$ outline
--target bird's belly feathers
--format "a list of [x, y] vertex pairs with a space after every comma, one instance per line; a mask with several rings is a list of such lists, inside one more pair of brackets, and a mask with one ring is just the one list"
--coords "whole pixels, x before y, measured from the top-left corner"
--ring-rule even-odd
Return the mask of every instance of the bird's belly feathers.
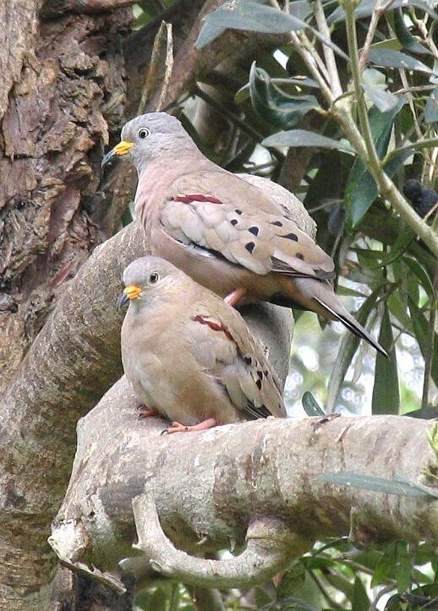
[[[125, 325], [122, 331], [122, 360], [125, 373], [139, 402], [155, 410], [168, 420], [177, 421], [185, 425], [196, 424], [208, 418], [215, 418], [219, 425], [241, 420], [237, 409], [232, 404], [224, 391], [214, 378], [203, 371], [195, 361], [193, 356], [179, 340], [176, 333], [167, 338], [165, 334], [149, 337], [147, 342], [136, 343], [135, 336], [130, 331], [131, 343], [127, 343], [128, 334]], [[171, 359], [172, 365], [171, 371], [168, 366]]]

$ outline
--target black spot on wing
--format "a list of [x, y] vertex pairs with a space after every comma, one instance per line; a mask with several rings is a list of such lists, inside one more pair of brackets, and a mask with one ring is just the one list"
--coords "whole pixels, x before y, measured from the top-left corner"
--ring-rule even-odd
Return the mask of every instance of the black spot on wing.
[[292, 241], [298, 241], [298, 236], [294, 233], [292, 232], [287, 234], [278, 236], [279, 237], [291, 240]]

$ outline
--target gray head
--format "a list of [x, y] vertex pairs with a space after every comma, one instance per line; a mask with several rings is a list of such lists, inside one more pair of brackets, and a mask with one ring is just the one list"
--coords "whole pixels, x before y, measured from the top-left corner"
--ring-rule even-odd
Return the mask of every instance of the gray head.
[[149, 303], [157, 297], [161, 300], [168, 294], [174, 294], [174, 290], [184, 274], [172, 264], [162, 258], [151, 256], [147, 256], [135, 260], [127, 266], [123, 273], [122, 279], [125, 287], [118, 304], [123, 305], [130, 301], [136, 306], [140, 306], [146, 303]]
[[135, 165], [139, 174], [140, 174], [148, 162], [158, 158], [164, 154], [170, 154], [179, 158], [186, 150], [197, 150], [196, 146], [184, 129], [179, 120], [163, 111], [141, 115], [131, 120], [123, 127], [121, 135], [121, 142], [105, 155], [102, 161], [102, 167], [115, 157], [126, 157]]

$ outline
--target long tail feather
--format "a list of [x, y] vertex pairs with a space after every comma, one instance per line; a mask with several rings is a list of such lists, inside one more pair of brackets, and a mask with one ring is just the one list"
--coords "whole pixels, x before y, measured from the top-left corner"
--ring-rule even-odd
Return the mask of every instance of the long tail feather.
[[376, 350], [384, 356], [388, 358], [388, 354], [386, 351], [368, 332], [353, 316], [346, 311], [341, 313], [336, 311], [320, 298], [313, 296], [313, 298], [337, 320], [341, 322], [347, 329], [357, 336], [371, 344]]

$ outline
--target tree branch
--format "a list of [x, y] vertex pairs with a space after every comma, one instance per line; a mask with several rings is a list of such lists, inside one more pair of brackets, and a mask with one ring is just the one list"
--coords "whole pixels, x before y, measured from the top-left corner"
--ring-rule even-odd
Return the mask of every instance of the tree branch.
[[139, 542], [133, 546], [145, 555], [144, 562], [163, 575], [185, 583], [207, 588], [216, 588], [247, 587], [266, 582], [282, 569], [291, 559], [291, 555], [301, 555], [309, 546], [288, 530], [280, 520], [265, 518], [256, 518], [249, 526], [246, 537], [247, 543], [245, 550], [239, 555], [227, 560], [215, 560], [199, 558], [176, 549], [164, 533], [161, 527], [152, 491], [148, 491], [135, 498], [132, 503], [134, 516]]
[[[240, 575], [242, 555], [236, 557], [228, 567], [181, 555], [200, 556], [226, 548], [244, 548], [255, 520], [273, 520], [280, 535], [277, 541], [266, 543], [275, 572], [286, 567], [297, 547], [303, 549], [321, 536], [341, 536], [350, 533], [361, 544], [398, 539], [438, 541], [437, 502], [434, 498], [395, 496], [321, 482], [316, 476], [328, 472], [353, 471], [386, 478], [402, 477], [413, 482], [424, 482], [424, 471], [434, 466], [434, 458], [427, 441], [428, 422], [404, 417], [340, 417], [325, 423], [315, 418], [300, 420], [270, 419], [220, 427], [205, 432], [164, 436], [160, 434], [168, 424], [157, 418], [139, 421], [136, 415], [136, 400], [123, 377], [80, 423], [78, 429], [78, 449], [69, 488], [52, 530], [51, 545], [62, 553], [64, 559], [113, 573], [121, 560], [134, 556], [131, 547], [136, 537], [131, 500], [146, 491], [147, 496], [137, 502], [135, 509], [140, 541], [147, 549], [147, 559], [158, 560], [163, 571], [193, 583], [211, 584], [209, 575], [214, 568], [229, 579], [233, 566]], [[159, 543], [150, 541], [143, 529], [152, 527], [149, 520], [155, 511], [170, 543], [157, 533]], [[123, 568], [135, 566], [138, 579], [150, 574], [150, 564], [138, 557], [123, 561]], [[282, 544], [291, 545], [287, 554], [282, 554]], [[268, 562], [263, 578], [272, 570]], [[254, 558], [252, 552], [243, 558]]]

